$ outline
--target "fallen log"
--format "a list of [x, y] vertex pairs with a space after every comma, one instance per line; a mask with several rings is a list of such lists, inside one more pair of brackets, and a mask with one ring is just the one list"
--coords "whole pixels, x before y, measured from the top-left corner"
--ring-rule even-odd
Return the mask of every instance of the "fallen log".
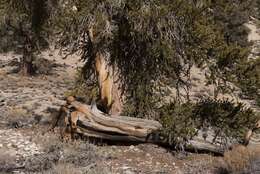
[[[71, 135], [75, 133], [80, 134], [84, 136], [104, 139], [112, 141], [146, 143], [153, 143], [166, 146], [170, 146], [164, 138], [159, 135], [160, 130], [162, 126], [159, 122], [151, 120], [130, 117], [124, 116], [114, 116], [108, 115], [102, 112], [97, 108], [95, 104], [89, 105], [84, 104], [77, 101], [72, 97], [67, 99], [67, 105], [61, 108], [66, 114], [64, 120], [65, 124], [70, 126]], [[212, 143], [211, 141], [205, 141], [200, 138], [195, 138], [189, 141], [184, 147], [185, 150], [197, 152], [204, 152], [211, 153], [219, 155], [223, 155], [225, 149], [221, 145]]]
[[219, 145], [211, 143], [211, 142], [196, 140], [190, 140], [186, 146], [185, 145], [185, 150], [196, 152], [202, 152], [211, 153], [219, 155], [223, 155], [226, 149]]
[[118, 116], [112, 117], [105, 114], [98, 110], [97, 110], [96, 106], [92, 106], [86, 105], [76, 101], [74, 101], [69, 104], [77, 111], [84, 114], [85, 115], [78, 114], [78, 119], [73, 121], [75, 125], [77, 125], [76, 121], [78, 121], [82, 124], [87, 124], [86, 127], [91, 127], [95, 130], [99, 131], [102, 130], [106, 132], [110, 132], [127, 135], [144, 138], [148, 136], [151, 132], [157, 131], [162, 127], [160, 123], [158, 122], [153, 121], [144, 119], [136, 119], [138, 118], [132, 119], [126, 118], [123, 116]]

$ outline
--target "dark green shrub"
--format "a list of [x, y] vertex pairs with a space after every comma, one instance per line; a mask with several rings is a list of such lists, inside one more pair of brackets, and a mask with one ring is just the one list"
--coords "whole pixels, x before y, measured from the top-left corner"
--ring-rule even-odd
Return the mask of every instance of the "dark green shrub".
[[197, 132], [196, 130], [203, 128], [206, 125], [211, 128], [215, 132], [216, 138], [220, 138], [225, 141], [221, 142], [224, 144], [228, 139], [232, 139], [239, 142], [242, 142], [245, 132], [254, 125], [259, 118], [251, 109], [245, 108], [243, 104], [239, 103], [237, 105], [234, 101], [222, 100], [204, 99], [199, 102], [195, 104], [189, 103], [179, 104], [175, 103], [171, 103], [164, 106], [160, 108], [159, 113], [160, 116], [159, 121], [163, 124], [163, 129], [161, 132], [162, 136], [171, 144], [176, 143], [182, 143], [190, 139], [195, 136]]
[[245, 107], [242, 103], [236, 103], [232, 101], [226, 100], [220, 100], [204, 99], [197, 103], [193, 110], [194, 118], [199, 123], [200, 123], [199, 127], [202, 127], [204, 122], [211, 127], [212, 127], [216, 134], [216, 136], [223, 138], [233, 138], [241, 142], [245, 133], [249, 128], [252, 128], [259, 118], [253, 110]]
[[178, 102], [173, 102], [166, 105], [165, 105], [159, 109], [159, 116], [160, 114], [159, 120], [163, 126], [163, 131], [162, 129], [161, 134], [166, 140], [170, 144], [181, 143], [188, 140], [189, 139], [196, 135], [196, 130], [197, 124], [196, 124], [194, 119], [193, 118], [193, 113], [194, 104], [189, 103], [181, 104], [176, 103]]

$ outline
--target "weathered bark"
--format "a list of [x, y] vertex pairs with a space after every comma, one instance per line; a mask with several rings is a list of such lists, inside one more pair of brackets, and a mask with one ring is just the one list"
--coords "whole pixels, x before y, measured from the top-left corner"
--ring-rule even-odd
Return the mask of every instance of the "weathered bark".
[[[124, 116], [113, 116], [106, 114], [102, 112], [94, 105], [90, 106], [76, 101], [74, 97], [67, 97], [67, 105], [61, 107], [59, 117], [58, 115], [57, 119], [63, 119], [64, 124], [67, 129], [62, 129], [70, 133], [73, 139], [75, 133], [77, 133], [89, 137], [99, 138], [114, 141], [125, 142], [132, 143], [130, 142], [147, 143], [153, 143], [166, 146], [170, 146], [164, 138], [159, 136], [159, 130], [163, 127], [159, 122], [151, 120], [136, 118]], [[219, 144], [215, 144], [208, 140], [207, 141], [200, 137], [195, 138], [189, 141], [183, 148], [188, 151], [212, 153], [218, 155], [223, 155], [227, 147], [224, 147]], [[258, 121], [253, 129], [248, 132], [246, 138], [249, 141], [252, 134], [256, 129], [260, 128], [260, 121]], [[53, 127], [58, 124], [56, 120]]]
[[99, 88], [100, 98], [100, 103], [104, 110], [104, 112], [109, 113], [110, 110], [112, 106], [112, 97], [113, 81], [112, 70], [107, 63], [105, 59], [105, 57], [102, 53], [98, 52], [96, 55], [95, 60], [95, 67], [97, 75]]
[[[106, 56], [110, 56], [108, 52], [105, 56], [101, 51], [97, 51], [95, 57], [95, 68], [97, 76], [99, 89], [99, 94], [100, 98], [98, 103], [99, 105], [105, 113], [109, 113], [113, 115], [119, 115], [122, 111], [122, 106], [121, 95], [118, 83], [120, 83], [120, 81], [116, 76], [116, 70], [112, 67], [109, 65], [108, 60]], [[89, 28], [89, 32], [90, 42], [94, 42], [95, 38], [95, 34], [93, 28]]]
[[97, 131], [101, 131], [114, 133], [127, 135], [146, 138], [144, 137], [146, 137], [151, 133], [161, 128], [161, 125], [157, 122], [149, 120], [142, 119], [138, 119], [129, 121], [124, 119], [125, 118], [122, 119], [123, 116], [119, 116], [111, 117], [101, 112], [95, 107], [91, 107], [87, 105], [82, 104], [79, 102], [75, 101], [71, 103], [72, 108], [73, 107], [78, 111], [84, 114], [85, 115], [80, 115], [80, 114], [77, 116], [78, 120], [75, 120], [77, 123], [74, 122], [77, 126], [78, 122], [78, 121], [84, 125], [83, 123], [87, 124], [91, 124], [89, 125], [85, 125], [85, 126], [93, 129], [93, 128]]
[[[60, 109], [65, 112], [66, 112], [64, 121], [66, 125], [70, 127], [68, 130], [71, 131], [72, 138], [76, 132], [77, 133], [89, 137], [99, 138], [114, 141], [127, 142], [152, 143], [169, 146], [159, 135], [159, 130], [163, 127], [159, 122], [151, 120], [137, 118], [122, 116], [110, 116], [104, 113], [97, 109], [95, 105], [91, 106], [89, 105], [83, 104], [77, 101], [72, 97], [67, 99], [68, 104]], [[208, 152], [222, 155], [224, 151], [222, 147], [212, 144], [209, 142], [203, 142], [199, 140], [191, 140], [188, 145], [184, 147], [186, 150], [198, 152]]]
[[22, 59], [21, 66], [21, 70], [20, 68], [21, 74], [23, 74], [24, 76], [28, 76], [33, 74], [34, 73], [33, 64], [31, 60], [27, 60], [29, 59], [25, 57]]

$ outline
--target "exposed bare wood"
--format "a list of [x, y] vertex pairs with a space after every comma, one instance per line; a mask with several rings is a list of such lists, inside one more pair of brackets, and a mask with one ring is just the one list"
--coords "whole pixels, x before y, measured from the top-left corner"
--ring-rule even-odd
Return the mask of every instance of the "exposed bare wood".
[[141, 138], [132, 136], [124, 135], [115, 135], [109, 134], [93, 131], [86, 129], [80, 127], [80, 128], [77, 129], [77, 132], [87, 136], [90, 137], [94, 137], [104, 139], [115, 141], [119, 141], [134, 142], [146, 142], [145, 139], [146, 138]]
[[[162, 144], [166, 145], [165, 141], [158, 139], [160, 138], [149, 137], [150, 134], [157, 131], [162, 127], [160, 123], [156, 121], [144, 119], [128, 117], [124, 116], [114, 116], [112, 117], [104, 113], [97, 109], [95, 105], [92, 106], [80, 103], [70, 96], [67, 100], [68, 106], [66, 107], [74, 108], [75, 111], [71, 112], [70, 117], [71, 131], [81, 134], [85, 136], [99, 138], [114, 141], [141, 142], [139, 143], [146, 142]], [[212, 144], [208, 142], [203, 142], [195, 140], [191, 140], [188, 145], [183, 148], [193, 151], [201, 151], [210, 152], [216, 154], [223, 154], [223, 148], [217, 145]]]
[[93, 111], [90, 106], [82, 104], [82, 103], [75, 101], [71, 103], [71, 106], [75, 107], [77, 111], [84, 113], [86, 116], [92, 119], [98, 124], [109, 127], [114, 127], [119, 129], [124, 132], [128, 132], [129, 135], [131, 135], [139, 137], [145, 137], [150, 133], [151, 133], [156, 130], [158, 130], [161, 126], [158, 122], [157, 127], [153, 123], [152, 125], [149, 123], [151, 122], [144, 119], [140, 119], [139, 122], [127, 121], [119, 118], [122, 118], [120, 117], [111, 117], [107, 116], [101, 112], [93, 112]]
[[115, 127], [110, 127], [104, 126], [100, 124], [94, 123], [96, 122], [91, 122], [90, 120], [85, 117], [83, 113], [80, 113], [81, 117], [79, 118], [77, 122], [79, 122], [76, 124], [80, 127], [90, 128], [91, 129], [96, 131], [100, 131], [114, 133], [118, 133], [126, 135], [129, 134], [125, 131], [123, 131]]
[[222, 155], [224, 154], [224, 151], [225, 149], [219, 145], [213, 144], [209, 142], [205, 141], [194, 140], [190, 140], [188, 145], [184, 148], [187, 150], [189, 150], [197, 152], [206, 152]]
[[96, 53], [95, 62], [95, 67], [97, 75], [98, 81], [99, 90], [100, 96], [100, 100], [101, 104], [104, 108], [106, 112], [108, 114], [112, 106], [112, 97], [113, 83], [113, 79], [112, 68], [108, 65], [105, 55], [99, 52], [98, 52]]
[[[67, 97], [67, 105], [62, 107], [61, 110], [64, 111], [66, 116], [65, 121], [68, 126], [69, 123], [72, 134], [77, 133], [90, 137], [93, 137], [105, 139], [113, 141], [141, 142], [146, 142], [167, 145], [166, 141], [157, 136], [156, 132], [162, 128], [162, 126], [159, 122], [151, 120], [130, 117], [124, 116], [113, 116], [106, 114], [102, 112], [94, 105], [88, 105], [81, 103], [77, 101], [72, 97]], [[194, 139], [189, 141], [188, 145], [185, 146], [184, 149], [197, 152], [208, 152], [220, 155], [223, 155], [225, 149], [220, 145], [198, 139]], [[248, 140], [249, 140], [254, 130], [259, 128], [259, 122], [257, 122], [254, 129], [249, 131], [246, 136]]]

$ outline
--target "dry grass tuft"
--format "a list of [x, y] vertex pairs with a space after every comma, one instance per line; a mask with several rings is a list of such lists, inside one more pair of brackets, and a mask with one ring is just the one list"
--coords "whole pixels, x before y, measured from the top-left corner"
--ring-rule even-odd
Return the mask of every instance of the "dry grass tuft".
[[26, 117], [26, 115], [28, 115], [27, 111], [25, 109], [18, 107], [12, 107], [14, 108], [10, 108], [8, 111], [8, 116], [12, 118], [17, 118], [15, 119], [19, 118]]
[[69, 164], [64, 164], [60, 163], [53, 167], [53, 170], [49, 173], [56, 174], [81, 174], [81, 171], [74, 166], [75, 165]]
[[260, 159], [260, 151], [256, 149], [249, 149], [249, 148], [242, 145], [234, 145], [231, 150], [227, 151], [224, 155], [224, 159], [226, 163], [226, 169], [227, 173], [234, 173], [238, 174], [251, 173], [255, 173], [258, 169], [260, 173], [260, 169], [257, 167], [256, 163], [258, 163]]
[[13, 107], [9, 109], [7, 115], [8, 117], [7, 118], [8, 126], [12, 128], [16, 128], [23, 127], [25, 124], [26, 126], [29, 121], [29, 115], [27, 111], [27, 110], [24, 109], [19, 107]]
[[0, 172], [1, 174], [4, 173], [8, 173], [12, 171], [15, 167], [15, 156], [13, 156], [8, 153], [11, 153], [7, 150], [2, 148], [1, 150], [0, 148]]
[[224, 157], [225, 162], [227, 163], [228, 169], [230, 171], [234, 172], [238, 172], [248, 170], [252, 156], [252, 155], [248, 149], [245, 146], [239, 145], [234, 147], [229, 151], [225, 152]]

